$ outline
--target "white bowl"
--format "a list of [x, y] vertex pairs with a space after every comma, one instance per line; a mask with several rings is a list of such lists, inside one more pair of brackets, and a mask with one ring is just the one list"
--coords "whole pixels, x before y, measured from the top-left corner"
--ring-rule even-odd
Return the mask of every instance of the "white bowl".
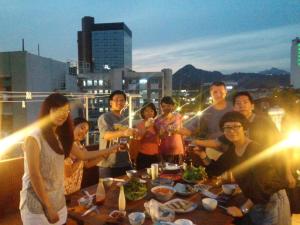
[[171, 199], [175, 193], [176, 192], [174, 188], [170, 186], [162, 185], [158, 185], [160, 186], [153, 187], [151, 190], [151, 191], [159, 201], [167, 201]]
[[237, 187], [236, 184], [223, 184], [222, 187], [223, 192], [227, 195], [232, 195], [235, 191]]
[[129, 178], [131, 178], [137, 174], [137, 170], [128, 170], [127, 169], [126, 174]]
[[194, 225], [194, 224], [191, 220], [185, 219], [179, 219], [174, 222], [176, 225]]
[[92, 205], [93, 201], [93, 198], [91, 197], [85, 196], [78, 199], [78, 203], [81, 207], [82, 206], [86, 208], [88, 208]]
[[203, 198], [202, 200], [202, 204], [205, 209], [209, 211], [212, 211], [216, 209], [218, 202], [217, 204], [217, 200], [210, 198]]
[[128, 215], [129, 221], [131, 225], [140, 225], [144, 223], [145, 218], [145, 214], [141, 212], [135, 212], [131, 213]]

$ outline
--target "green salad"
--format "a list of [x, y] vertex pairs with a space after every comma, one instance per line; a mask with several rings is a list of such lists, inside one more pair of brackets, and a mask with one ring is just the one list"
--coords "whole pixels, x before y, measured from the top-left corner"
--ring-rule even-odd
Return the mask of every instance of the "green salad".
[[207, 178], [207, 174], [204, 167], [200, 166], [198, 167], [191, 167], [186, 169], [183, 174], [183, 179], [189, 181], [195, 181], [202, 180]]
[[124, 187], [125, 197], [129, 200], [137, 200], [141, 199], [147, 195], [147, 187], [146, 183], [144, 183], [140, 182], [140, 180], [136, 178], [133, 178], [124, 185]]

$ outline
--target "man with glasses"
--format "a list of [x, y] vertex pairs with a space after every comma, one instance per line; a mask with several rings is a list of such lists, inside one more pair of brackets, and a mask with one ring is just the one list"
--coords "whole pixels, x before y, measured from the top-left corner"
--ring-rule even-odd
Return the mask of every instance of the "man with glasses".
[[[118, 139], [122, 138], [122, 140], [128, 141], [129, 137], [135, 135], [135, 130], [128, 127], [128, 119], [121, 113], [125, 107], [126, 103], [126, 96], [124, 92], [120, 90], [116, 90], [111, 93], [109, 97], [110, 111], [103, 114], [98, 118], [98, 126], [100, 134], [99, 141], [99, 149], [105, 149], [111, 146], [114, 141], [118, 141]], [[105, 159], [98, 164], [99, 168], [99, 177], [115, 177], [120, 176], [125, 174], [126, 170], [132, 169], [130, 158], [128, 151], [120, 151], [116, 153], [111, 154]]]
[[[246, 131], [246, 135], [252, 140], [256, 142], [261, 145], [263, 150], [268, 148], [276, 144], [281, 140], [281, 136], [278, 130], [275, 125], [270, 118], [266, 115], [257, 114], [253, 112], [254, 108], [254, 102], [252, 97], [249, 92], [243, 91], [235, 94], [233, 97], [234, 112], [235, 111], [239, 112], [245, 116], [249, 122], [248, 128]], [[222, 152], [227, 151], [231, 146], [232, 148], [232, 143], [223, 135], [216, 139], [200, 140], [195, 140], [194, 144], [205, 147], [208, 147], [220, 150]], [[282, 162], [282, 166], [281, 171], [284, 171], [286, 179], [290, 187], [295, 186], [295, 180], [290, 172], [290, 168], [285, 166]], [[224, 127], [224, 132], [231, 130], [238, 130], [238, 127]]]

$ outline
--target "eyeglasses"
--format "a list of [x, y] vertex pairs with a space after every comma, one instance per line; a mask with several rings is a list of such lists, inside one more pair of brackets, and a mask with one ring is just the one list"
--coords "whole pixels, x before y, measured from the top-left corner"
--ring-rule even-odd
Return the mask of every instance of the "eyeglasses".
[[239, 131], [239, 129], [243, 126], [241, 125], [235, 125], [233, 126], [224, 126], [223, 129], [224, 132], [229, 132], [231, 130], [235, 131]]

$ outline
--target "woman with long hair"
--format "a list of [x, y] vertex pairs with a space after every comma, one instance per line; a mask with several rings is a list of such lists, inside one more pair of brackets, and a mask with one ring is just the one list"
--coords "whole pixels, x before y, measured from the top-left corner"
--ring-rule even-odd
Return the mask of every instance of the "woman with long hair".
[[[100, 161], [107, 156], [113, 152], [109, 149], [104, 149], [106, 150], [101, 150], [102, 155], [98, 158], [85, 161], [81, 160], [71, 153], [68, 157], [66, 157], [64, 161], [64, 165], [65, 177], [64, 176], [65, 194], [67, 195], [71, 194], [79, 190], [81, 186], [83, 172], [83, 168], [89, 168], [95, 166]], [[85, 147], [82, 143], [86, 136], [88, 132], [89, 128], [89, 123], [84, 117], [78, 117], [73, 120], [74, 130], [73, 129], [74, 139], [73, 148], [77, 148], [81, 151], [88, 153], [87, 149]]]
[[[73, 143], [74, 138], [73, 129], [70, 113], [70, 104], [66, 97], [58, 93], [55, 93], [48, 96], [42, 104], [39, 119], [39, 124], [33, 132], [25, 139], [24, 146], [24, 174], [22, 179], [23, 183], [20, 195], [20, 209], [22, 221], [24, 225], [46, 225], [51, 224], [60, 225], [66, 223], [67, 215], [67, 211], [64, 193], [64, 159], [71, 153], [81, 160], [89, 160], [103, 155], [100, 151], [92, 152], [84, 152], [75, 147]], [[111, 150], [115, 151], [116, 147]]]

